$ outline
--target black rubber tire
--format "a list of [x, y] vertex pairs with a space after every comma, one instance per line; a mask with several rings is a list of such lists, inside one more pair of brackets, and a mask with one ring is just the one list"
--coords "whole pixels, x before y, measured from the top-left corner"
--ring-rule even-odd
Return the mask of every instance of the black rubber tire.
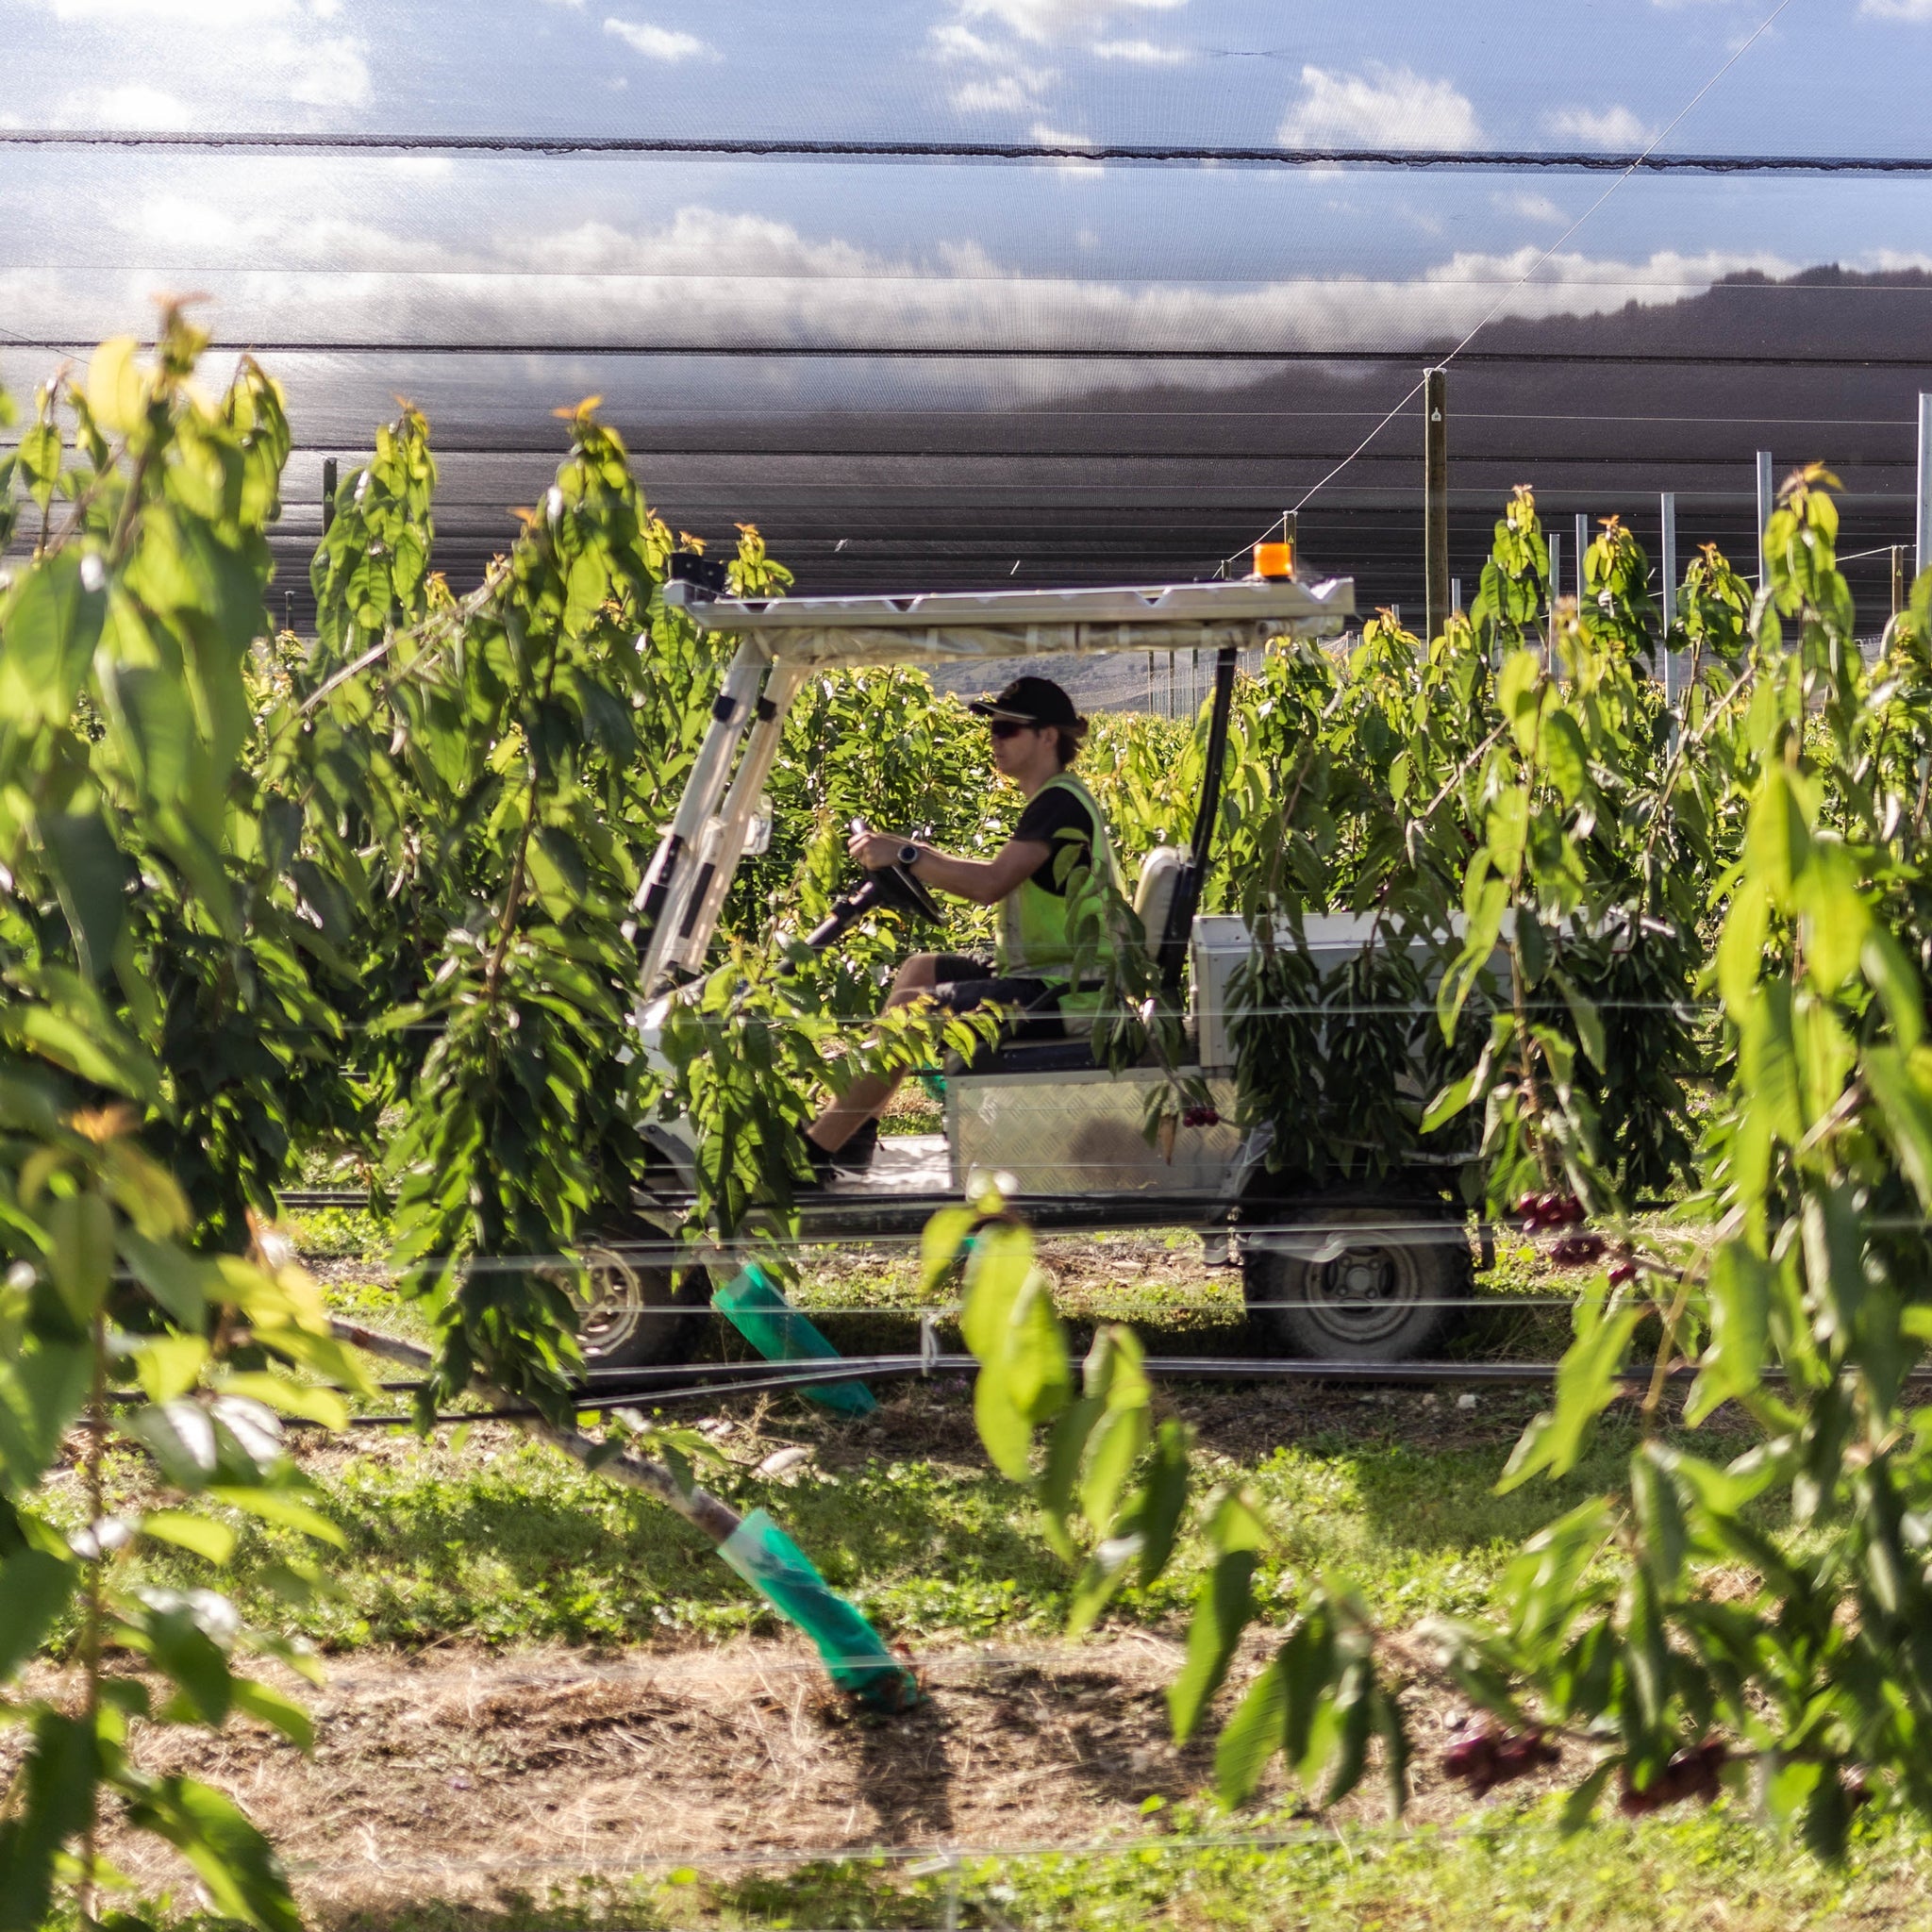
[[[1473, 1262], [1465, 1228], [1440, 1209], [1399, 1203], [1327, 1208], [1298, 1207], [1266, 1215], [1274, 1230], [1306, 1224], [1310, 1233], [1294, 1239], [1294, 1250], [1247, 1244], [1242, 1257], [1243, 1284], [1253, 1335], [1265, 1354], [1293, 1359], [1392, 1363], [1426, 1357], [1441, 1348], [1462, 1324], [1468, 1309], [1449, 1305], [1468, 1300], [1474, 1289]], [[1360, 1237], [1341, 1231], [1360, 1226]]]
[[660, 1257], [667, 1232], [645, 1223], [632, 1222], [620, 1226], [608, 1225], [585, 1237], [577, 1245], [587, 1263], [591, 1293], [579, 1323], [578, 1339], [588, 1367], [596, 1370], [679, 1363], [690, 1359], [702, 1335], [712, 1289], [708, 1270], [696, 1264], [673, 1270]]

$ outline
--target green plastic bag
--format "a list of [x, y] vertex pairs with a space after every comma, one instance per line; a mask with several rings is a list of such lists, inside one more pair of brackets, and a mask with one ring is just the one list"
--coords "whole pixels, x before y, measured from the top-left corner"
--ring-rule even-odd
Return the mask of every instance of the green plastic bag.
[[[805, 1315], [791, 1307], [781, 1291], [754, 1262], [712, 1294], [712, 1307], [724, 1315], [763, 1358], [774, 1360], [837, 1360], [841, 1354]], [[878, 1404], [862, 1382], [853, 1380], [808, 1387], [799, 1391], [810, 1399], [843, 1414], [860, 1416], [874, 1412]]]
[[904, 1710], [920, 1702], [921, 1694], [915, 1674], [890, 1652], [863, 1614], [830, 1589], [803, 1551], [783, 1532], [762, 1507], [752, 1512], [718, 1548], [726, 1562], [811, 1640], [834, 1682], [869, 1704], [885, 1710]]

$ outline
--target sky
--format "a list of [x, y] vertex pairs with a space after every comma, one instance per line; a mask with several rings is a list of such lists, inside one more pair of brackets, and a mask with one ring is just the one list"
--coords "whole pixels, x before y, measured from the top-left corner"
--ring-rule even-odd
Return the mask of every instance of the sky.
[[[1365, 171], [453, 156], [347, 157], [0, 147], [0, 337], [90, 338], [149, 325], [157, 293], [192, 291], [224, 339], [252, 341], [1080, 346], [1089, 348], [1398, 346], [1505, 314], [1590, 313], [1678, 299], [1742, 269], [1778, 276], [1815, 263], [1932, 269], [1932, 178], [1675, 177]], [[1462, 0], [1456, 7], [1391, 0], [522, 0], [377, 6], [371, 0], [0, 0], [7, 25], [0, 127], [858, 138], [1626, 151], [1660, 136], [1669, 152], [1905, 155], [1922, 142], [1932, 68], [1932, 0], [1792, 0], [1754, 42], [1774, 0]], [[735, 372], [731, 381], [862, 401], [878, 370]], [[971, 398], [980, 373], [922, 374]]]

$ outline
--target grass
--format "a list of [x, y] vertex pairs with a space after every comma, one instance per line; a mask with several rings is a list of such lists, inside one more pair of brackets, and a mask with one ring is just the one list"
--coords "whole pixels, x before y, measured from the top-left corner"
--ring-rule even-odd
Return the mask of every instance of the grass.
[[[414, 1647], [460, 1638], [493, 1646], [708, 1640], [778, 1628], [767, 1609], [688, 1527], [647, 1499], [615, 1487], [502, 1424], [419, 1440], [399, 1430], [341, 1447], [306, 1441], [300, 1453], [347, 1548], [327, 1557], [327, 1592], [292, 1607], [276, 1600], [289, 1561], [313, 1553], [296, 1535], [233, 1517], [241, 1540], [226, 1579], [245, 1611], [339, 1652], [379, 1643]], [[747, 1411], [725, 1441], [732, 1459], [702, 1478], [741, 1510], [768, 1506], [837, 1588], [850, 1595], [885, 1633], [921, 1645], [1059, 1627], [1069, 1582], [1024, 1500], [987, 1468], [971, 1438], [963, 1387], [898, 1392], [870, 1438], [786, 1402], [755, 1426]], [[1588, 1494], [1619, 1485], [1633, 1434], [1613, 1424], [1567, 1479], [1493, 1495], [1511, 1431], [1507, 1424], [1480, 1446], [1450, 1447], [1329, 1431], [1294, 1443], [1241, 1411], [1243, 1398], [1211, 1393], [1188, 1402], [1208, 1446], [1202, 1481], [1245, 1481], [1280, 1539], [1256, 1581], [1260, 1602], [1280, 1616], [1292, 1610], [1308, 1577], [1351, 1576], [1376, 1615], [1402, 1625], [1432, 1613], [1478, 1611], [1520, 1541]], [[1184, 1612], [1197, 1577], [1184, 1566], [1148, 1591], [1124, 1595], [1120, 1616], [1157, 1624]], [[148, 1579], [185, 1588], [218, 1580], [196, 1557], [159, 1550], [141, 1559]], [[817, 1460], [776, 1480], [759, 1477], [754, 1465], [787, 1441], [813, 1446]], [[139, 1506], [145, 1467], [130, 1456], [110, 1465], [110, 1502]], [[1213, 1443], [1232, 1428], [1257, 1446], [1217, 1451]], [[1379, 1406], [1366, 1426], [1387, 1427]]]
[[[1201, 1843], [1238, 1835], [1233, 1823], [1177, 1810], [1115, 1849], [1029, 1857], [966, 1857], [940, 1872], [867, 1858], [825, 1861], [785, 1874], [682, 1869], [626, 1879], [585, 1878], [527, 1890], [506, 1886], [487, 1902], [446, 1899], [325, 1911], [313, 1919], [319, 1932], [777, 1932], [777, 1928], [1009, 1928], [1009, 1932], [1468, 1932], [1559, 1927], [1622, 1932], [1720, 1926], [1726, 1932], [1823, 1932], [1856, 1925], [1898, 1932], [1932, 1924], [1932, 1847], [1922, 1834], [1881, 1823], [1857, 1833], [1844, 1866], [1831, 1869], [1792, 1849], [1727, 1800], [1707, 1810], [1629, 1824], [1610, 1821], [1568, 1840], [1557, 1834], [1547, 1802], [1522, 1811], [1496, 1806], [1473, 1827], [1322, 1835], [1288, 1817], [1243, 1820], [1245, 1829], [1280, 1843]], [[176, 1932], [208, 1926], [200, 1919], [177, 1923]]]

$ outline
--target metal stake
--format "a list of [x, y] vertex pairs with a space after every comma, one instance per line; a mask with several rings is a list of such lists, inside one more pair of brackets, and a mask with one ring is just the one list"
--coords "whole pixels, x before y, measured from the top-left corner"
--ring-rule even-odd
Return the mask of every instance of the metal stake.
[[335, 518], [335, 500], [338, 485], [338, 459], [332, 457], [325, 458], [323, 465], [323, 485], [322, 529], [325, 537]]
[[1449, 591], [1447, 475], [1446, 370], [1438, 367], [1424, 372], [1425, 473], [1425, 641], [1432, 641], [1443, 629], [1451, 607]]
[[1932, 568], [1932, 391], [1921, 391], [1918, 398], [1919, 413], [1916, 508], [1916, 549], [1915, 575]]
[[1549, 591], [1548, 601], [1548, 621], [1546, 632], [1546, 669], [1553, 669], [1556, 629], [1556, 606], [1560, 593], [1562, 545], [1561, 533], [1552, 532], [1547, 539], [1548, 575]]
[[1586, 593], [1586, 556], [1590, 541], [1588, 513], [1577, 513], [1574, 525], [1575, 546], [1574, 572], [1576, 596], [1579, 608], [1584, 605]]
[[1890, 553], [1891, 576], [1890, 613], [1895, 617], [1905, 609], [1907, 599], [1907, 553], [1905, 545], [1893, 545]]
[[1758, 545], [1758, 583], [1760, 590], [1769, 579], [1769, 562], [1765, 540], [1774, 502], [1773, 463], [1772, 452], [1761, 450], [1757, 453], [1757, 505]]

